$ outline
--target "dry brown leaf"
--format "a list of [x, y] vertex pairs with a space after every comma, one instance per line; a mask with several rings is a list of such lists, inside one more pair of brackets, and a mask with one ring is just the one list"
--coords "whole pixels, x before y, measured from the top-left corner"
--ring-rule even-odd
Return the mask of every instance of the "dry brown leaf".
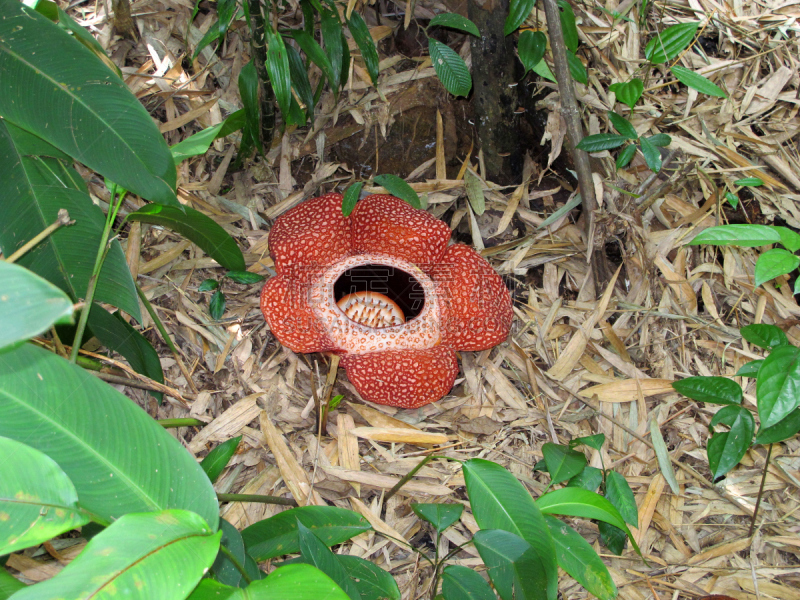
[[[392, 489], [400, 480], [400, 478], [379, 474], [348, 470], [336, 467], [324, 467], [326, 474], [344, 481], [361, 483], [370, 486], [387, 490]], [[435, 496], [444, 496], [453, 494], [453, 490], [445, 486], [437, 484], [432, 484], [411, 480], [406, 483], [397, 493], [406, 496], [410, 496], [414, 494], [425, 494]]]
[[[353, 432], [355, 425], [351, 415], [339, 413], [337, 418], [339, 462], [344, 469], [356, 471], [360, 469], [360, 459], [358, 447], [358, 441]], [[361, 494], [360, 484], [354, 482], [352, 485], [357, 495]]]
[[554, 365], [547, 371], [548, 375], [558, 381], [563, 381], [578, 362], [585, 349], [595, 325], [603, 316], [613, 293], [617, 278], [621, 269], [621, 265], [611, 279], [595, 310], [587, 317], [585, 321], [572, 337]]
[[406, 427], [400, 428], [355, 427], [351, 430], [351, 434], [361, 438], [375, 441], [405, 443], [416, 444], [446, 444], [449, 438], [444, 434], [424, 432], [416, 429], [411, 429]]
[[641, 380], [629, 379], [593, 386], [579, 391], [580, 396], [591, 398], [596, 395], [600, 401], [613, 403], [637, 401], [640, 392], [645, 397], [674, 392], [672, 385], [672, 380], [660, 379], [645, 379]]
[[272, 423], [266, 411], [261, 411], [259, 415], [261, 430], [272, 453], [283, 478], [292, 495], [300, 507], [313, 504], [320, 506], [327, 505], [316, 491], [312, 492], [308, 477], [289, 449], [281, 433]]
[[204, 427], [198, 432], [188, 445], [189, 450], [195, 454], [202, 450], [209, 441], [215, 441], [222, 442], [237, 436], [243, 427], [258, 417], [260, 410], [256, 402], [262, 394], [254, 394], [241, 399]]

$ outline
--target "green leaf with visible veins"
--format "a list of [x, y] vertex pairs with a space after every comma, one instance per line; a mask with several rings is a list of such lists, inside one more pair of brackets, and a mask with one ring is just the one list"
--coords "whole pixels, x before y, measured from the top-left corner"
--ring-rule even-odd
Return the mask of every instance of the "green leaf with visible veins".
[[213, 487], [193, 456], [134, 402], [103, 382], [62, 358], [41, 348], [28, 344], [0, 355], [0, 435], [21, 441], [50, 456], [64, 471], [76, 487], [81, 507], [95, 514], [98, 519], [110, 522], [128, 513], [180, 508], [198, 513], [213, 529], [217, 527], [219, 508]]
[[122, 80], [93, 53], [57, 25], [20, 2], [4, 1], [0, 3], [0, 93], [0, 114], [3, 118], [44, 139], [73, 158], [132, 192], [155, 202], [179, 206], [175, 193], [177, 171], [162, 135], [148, 113]]
[[[105, 217], [99, 207], [93, 204], [84, 182], [75, 170], [58, 158], [28, 156], [23, 151], [31, 149], [32, 142], [30, 134], [19, 135], [21, 130], [4, 120], [0, 119], [0, 169], [0, 180], [3, 184], [2, 217], [0, 220], [0, 250], [8, 256], [57, 220], [60, 209], [66, 209], [74, 224], [62, 227], [16, 262], [62, 289], [74, 302], [86, 296], [105, 222]], [[120, 244], [115, 240], [111, 244], [101, 271], [95, 294], [95, 301], [107, 303], [120, 308], [139, 321], [141, 317], [137, 293]], [[44, 150], [48, 143], [41, 139], [37, 146]]]

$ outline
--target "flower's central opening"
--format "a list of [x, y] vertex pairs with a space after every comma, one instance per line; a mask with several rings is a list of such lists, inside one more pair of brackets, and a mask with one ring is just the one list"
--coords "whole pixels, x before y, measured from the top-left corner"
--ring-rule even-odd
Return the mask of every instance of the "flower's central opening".
[[420, 314], [425, 304], [425, 294], [421, 283], [410, 274], [393, 266], [369, 263], [349, 269], [341, 274], [334, 284], [334, 298], [338, 306], [349, 319], [369, 327], [380, 328], [399, 325], [412, 320]]

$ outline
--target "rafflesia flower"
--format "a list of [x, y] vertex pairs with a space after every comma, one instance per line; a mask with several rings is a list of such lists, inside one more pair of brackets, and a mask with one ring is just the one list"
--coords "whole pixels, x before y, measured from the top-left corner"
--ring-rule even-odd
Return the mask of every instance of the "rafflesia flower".
[[339, 354], [349, 379], [366, 401], [412, 409], [438, 400], [451, 390], [458, 371], [456, 350], [474, 351], [491, 348], [507, 338], [512, 318], [510, 295], [502, 280], [482, 256], [464, 244], [447, 245], [452, 232], [443, 222], [391, 195], [370, 195], [358, 203], [349, 217], [342, 215], [342, 194], [334, 193], [307, 200], [278, 218], [270, 231], [269, 244], [277, 273], [263, 288], [260, 307], [274, 335], [284, 346], [301, 353], [331, 351]]

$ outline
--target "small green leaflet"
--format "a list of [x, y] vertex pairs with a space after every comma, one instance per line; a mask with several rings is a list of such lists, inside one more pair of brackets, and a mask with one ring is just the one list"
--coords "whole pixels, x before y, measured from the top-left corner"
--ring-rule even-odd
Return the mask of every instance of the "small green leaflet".
[[377, 85], [379, 69], [378, 70], [379, 60], [378, 53], [375, 44], [367, 26], [358, 11], [353, 11], [348, 22], [349, 29], [362, 55], [373, 85]]
[[651, 39], [645, 47], [645, 57], [650, 63], [657, 64], [666, 62], [675, 58], [688, 47], [694, 36], [700, 24], [699, 22], [691, 22], [689, 23], [682, 23], [669, 27], [660, 34]]
[[764, 184], [763, 180], [757, 177], [746, 177], [734, 181], [734, 185], [745, 187], [756, 187], [760, 186]]
[[631, 81], [624, 83], [615, 83], [609, 86], [609, 90], [616, 95], [617, 100], [628, 106], [632, 110], [644, 91], [644, 83], [639, 79], [632, 79]]
[[433, 17], [429, 23], [429, 27], [434, 26], [438, 26], [451, 28], [459, 30], [477, 37], [480, 37], [480, 33], [476, 25], [468, 19], [456, 13], [442, 13]]
[[269, 30], [267, 33], [268, 44], [266, 66], [273, 89], [281, 111], [285, 115], [289, 114], [291, 106], [291, 86], [290, 71], [287, 52], [285, 45], [281, 36]]
[[359, 198], [361, 190], [363, 186], [363, 182], [356, 182], [348, 187], [344, 194], [342, 204], [342, 212], [345, 217], [349, 216], [354, 209]]
[[418, 209], [421, 208], [420, 198], [410, 185], [401, 178], [392, 174], [382, 174], [374, 178], [375, 183], [385, 188], [391, 194], [405, 201], [413, 207]]
[[535, 4], [536, 0], [510, 0], [509, 5], [509, 11], [504, 26], [504, 35], [508, 36], [519, 28], [531, 12]]
[[681, 82], [689, 87], [707, 95], [725, 98], [727, 97], [724, 91], [704, 76], [698, 74], [691, 70], [677, 65], [670, 68], [673, 75]]
[[456, 96], [467, 96], [472, 86], [472, 82], [470, 72], [463, 59], [454, 51], [446, 45], [430, 37], [429, 42], [429, 53], [435, 72], [447, 91]]
[[609, 120], [613, 126], [620, 134], [632, 139], [637, 139], [638, 135], [633, 125], [626, 119], [614, 111], [608, 113]]
[[518, 49], [519, 57], [526, 71], [533, 69], [543, 58], [546, 50], [547, 39], [544, 33], [540, 31], [535, 32], [528, 30], [520, 32], [518, 43]]
[[607, 133], [592, 135], [586, 137], [578, 143], [576, 147], [590, 153], [599, 152], [619, 147], [629, 139], [623, 135]]

